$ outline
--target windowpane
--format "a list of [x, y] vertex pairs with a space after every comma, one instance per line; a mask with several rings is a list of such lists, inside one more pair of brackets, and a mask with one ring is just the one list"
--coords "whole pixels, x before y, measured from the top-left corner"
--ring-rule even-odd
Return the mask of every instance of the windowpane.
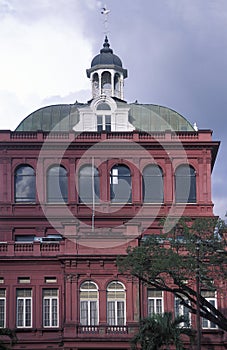
[[107, 291], [107, 323], [110, 325], [124, 325], [125, 323], [125, 300], [126, 296], [125, 291], [125, 287], [120, 283], [116, 281], [112, 281], [108, 286]]
[[175, 176], [175, 194], [176, 202], [179, 203], [195, 203], [196, 201], [196, 176], [194, 168], [188, 165], [181, 165], [176, 169]]
[[100, 197], [100, 188], [99, 173], [97, 169], [89, 165], [82, 167], [79, 172], [79, 194], [80, 202], [89, 203], [96, 202], [98, 202]]
[[36, 200], [36, 182], [35, 173], [33, 168], [29, 166], [20, 166], [15, 172], [15, 179], [14, 177], [15, 185], [15, 202], [35, 202]]
[[143, 172], [143, 198], [144, 202], [157, 203], [162, 203], [163, 201], [163, 177], [162, 170], [156, 165], [150, 165], [145, 168]]
[[[184, 316], [186, 321], [184, 322], [182, 322], [182, 326], [185, 327], [189, 327], [190, 323], [190, 318], [189, 309], [184, 305], [183, 304], [180, 298], [176, 297], [175, 298], [174, 302], [175, 304], [175, 316]], [[188, 304], [189, 302], [185, 297], [184, 299]]]
[[88, 302], [86, 301], [81, 301], [80, 306], [80, 321], [82, 325], [88, 325]]
[[124, 318], [124, 301], [120, 301], [122, 302], [117, 302], [117, 325], [124, 325], [125, 321], [124, 323], [125, 316]]
[[61, 166], [54, 166], [48, 170], [47, 177], [47, 201], [52, 203], [67, 202], [68, 200], [68, 185], [67, 172], [65, 168]]
[[107, 306], [107, 317], [108, 317], [107, 321], [109, 325], [114, 325], [116, 324], [115, 319], [115, 302], [113, 301], [108, 301]]
[[98, 289], [95, 283], [91, 281], [86, 281], [81, 285], [80, 290], [80, 321], [82, 325], [91, 326], [97, 325], [98, 323]]
[[102, 102], [104, 103], [100, 103], [97, 107], [97, 110], [111, 110], [110, 106], [106, 103]]
[[111, 116], [109, 115], [105, 115], [105, 129], [107, 132], [111, 132]]
[[[216, 291], [204, 290], [205, 291], [201, 291], [201, 295], [206, 298], [206, 299], [209, 303], [215, 307], [217, 307], [216, 295]], [[217, 328], [217, 325], [210, 321], [204, 318], [202, 318], [202, 327], [205, 328]]]
[[31, 327], [32, 325], [32, 323], [31, 319], [32, 315], [31, 302], [32, 302], [31, 295], [31, 289], [18, 289], [17, 292], [17, 327]]
[[0, 328], [5, 328], [5, 317], [6, 309], [5, 311], [6, 305], [6, 301], [5, 296], [6, 292], [5, 289], [0, 289]]
[[161, 314], [163, 311], [163, 292], [159, 290], [151, 289], [149, 290], [148, 291], [148, 316], [152, 316], [154, 314]]
[[43, 292], [43, 326], [46, 327], [58, 327], [58, 290], [56, 289], [44, 289]]
[[111, 201], [114, 203], [128, 203], [132, 201], [131, 175], [130, 170], [127, 166], [123, 165], [116, 165], [118, 166], [114, 166], [111, 170], [110, 179], [110, 193]]

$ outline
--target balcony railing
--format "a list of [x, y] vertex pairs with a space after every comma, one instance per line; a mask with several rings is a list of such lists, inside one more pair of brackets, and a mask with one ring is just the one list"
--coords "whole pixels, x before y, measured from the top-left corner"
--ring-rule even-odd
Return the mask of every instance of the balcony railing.
[[[85, 335], [85, 333], [88, 337], [89, 335], [100, 336], [105, 336], [106, 334], [115, 336], [122, 335], [127, 335], [130, 333], [131, 333], [128, 326], [111, 326], [107, 325], [101, 326], [85, 326], [79, 325], [77, 331], [79, 336], [80, 335]], [[134, 327], [133, 330], [134, 332]]]
[[62, 252], [64, 248], [64, 243], [62, 242], [29, 242], [15, 242], [11, 241], [13, 242], [0, 242], [0, 257], [1, 255], [8, 256], [26, 256], [30, 255], [35, 256], [52, 255], [56, 255], [56, 253], [62, 253]]
[[165, 141], [176, 141], [180, 140], [189, 142], [202, 141], [211, 141], [211, 130], [189, 131], [179, 131], [173, 132], [169, 130], [163, 131], [144, 132], [142, 131], [132, 131], [102, 132], [101, 133], [93, 131], [91, 132], [83, 132], [79, 133], [71, 131], [67, 132], [49, 132], [51, 133], [41, 131], [37, 132], [17, 132], [5, 131], [3, 130], [0, 134], [0, 141], [11, 142], [9, 141], [19, 142], [23, 141], [32, 142], [43, 142], [48, 140], [48, 142], [54, 142], [58, 141], [63, 142], [96, 142], [99, 140], [126, 140], [124, 139], [132, 140], [138, 142], [155, 142], [160, 140]]

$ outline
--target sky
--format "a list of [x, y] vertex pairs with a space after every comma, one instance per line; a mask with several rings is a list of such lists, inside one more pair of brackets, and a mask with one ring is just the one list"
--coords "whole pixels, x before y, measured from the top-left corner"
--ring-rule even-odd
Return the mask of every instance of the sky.
[[[213, 129], [213, 140], [222, 141], [212, 175], [212, 194], [215, 214], [224, 218], [227, 210], [227, 186], [225, 181], [227, 173], [227, 80], [227, 0], [110, 0], [106, 1], [86, 0], [0, 0], [0, 129], [15, 129], [22, 119], [37, 109], [50, 104], [84, 102], [91, 98], [90, 82], [86, 75], [86, 69], [90, 67], [91, 60], [101, 49], [105, 33], [107, 31], [112, 50], [122, 59], [124, 68], [128, 69], [129, 76], [125, 82], [125, 100], [129, 102], [151, 103], [169, 107], [186, 117], [192, 124], [196, 122], [199, 129]], [[111, 10], [106, 26], [100, 10], [104, 5]]]

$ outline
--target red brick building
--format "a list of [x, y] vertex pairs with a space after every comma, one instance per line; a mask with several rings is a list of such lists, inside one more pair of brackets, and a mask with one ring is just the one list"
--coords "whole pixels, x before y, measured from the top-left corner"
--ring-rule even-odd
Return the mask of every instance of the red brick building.
[[[158, 220], [169, 215], [204, 216], [213, 217], [213, 206], [211, 195], [211, 175], [220, 142], [213, 141], [211, 130], [197, 130], [182, 116], [169, 108], [151, 104], [127, 103], [123, 95], [124, 80], [127, 76], [127, 70], [123, 68], [120, 58], [114, 54], [106, 38], [100, 53], [93, 60], [87, 74], [92, 86], [92, 99], [86, 103], [47, 106], [32, 113], [22, 121], [15, 131], [0, 130], [0, 228], [1, 232], [0, 247], [0, 326], [14, 329], [18, 340], [12, 349], [59, 349], [71, 350], [130, 349], [129, 340], [136, 328], [139, 319], [154, 312], [173, 311], [175, 302], [172, 295], [141, 288], [136, 280], [128, 275], [120, 275], [116, 265], [116, 255], [124, 254], [128, 245], [136, 246], [143, 235], [157, 233], [159, 229]], [[224, 349], [226, 342], [223, 333], [208, 321], [202, 324], [204, 335], [204, 349]], [[227, 308], [227, 301], [216, 295], [209, 296], [222, 311]], [[184, 313], [179, 306], [177, 313]], [[194, 315], [190, 322], [195, 323]]]

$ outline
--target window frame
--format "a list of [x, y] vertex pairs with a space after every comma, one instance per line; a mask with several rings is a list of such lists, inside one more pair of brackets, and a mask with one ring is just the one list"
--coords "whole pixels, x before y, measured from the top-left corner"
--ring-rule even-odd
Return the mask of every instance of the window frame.
[[[82, 166], [81, 166], [78, 172], [78, 195], [79, 203], [84, 204], [90, 203], [88, 204], [95, 203], [99, 203], [100, 199], [100, 176], [98, 168], [94, 166], [94, 167], [90, 164], [86, 164]], [[89, 191], [90, 191], [89, 195], [84, 196], [84, 194], [81, 195], [82, 189], [81, 189], [83, 184], [81, 183], [81, 179], [82, 181], [86, 178], [88, 182], [86, 186], [85, 185], [86, 189], [87, 190], [89, 186], [91, 187]], [[82, 172], [85, 168], [90, 168], [91, 173], [85, 174], [81, 174]], [[94, 180], [94, 186], [93, 183], [92, 183]], [[93, 171], [94, 168], [94, 173]]]
[[[32, 319], [33, 315], [32, 304], [32, 289], [30, 288], [18, 288], [16, 291], [16, 327], [19, 328], [32, 328]], [[20, 292], [24, 291], [26, 295], [26, 292], [30, 291], [30, 296], [18, 296], [18, 292], [20, 291]], [[19, 313], [20, 313], [19, 309], [21, 306], [23, 310], [22, 311], [21, 319], [20, 320]], [[27, 316], [26, 316], [29, 311], [29, 319], [27, 320]], [[26, 321], [30, 321], [28, 325]], [[22, 321], [22, 324], [19, 324], [20, 321]], [[19, 302], [19, 301], [23, 303], [22, 304], [20, 303]], [[28, 308], [29, 310], [26, 309]]]
[[2, 328], [6, 328], [6, 289], [4, 288], [0, 288], [0, 329]]
[[[126, 290], [124, 284], [118, 281], [113, 281], [108, 284], [107, 289], [107, 322], [108, 326], [125, 326], [126, 324]], [[117, 285], [121, 285], [121, 288], [117, 289], [118, 288], [111, 288], [111, 284], [112, 284], [115, 283], [115, 287]], [[109, 298], [108, 293], [112, 293], [111, 292], [115, 294], [115, 297], [110, 297]], [[121, 294], [124, 293], [124, 297], [118, 297], [117, 293], [118, 294]], [[119, 305], [123, 305], [123, 308], [119, 309]], [[123, 316], [120, 316], [120, 312], [122, 312], [123, 310]], [[119, 320], [123, 320], [123, 324], [121, 321]], [[111, 304], [111, 309], [110, 307]]]
[[[175, 185], [175, 203], [180, 204], [196, 204], [197, 202], [197, 186], [196, 171], [194, 167], [192, 165], [188, 164], [181, 164], [176, 167], [174, 175]], [[186, 197], [184, 192], [184, 194], [182, 194], [182, 187], [183, 187], [185, 191], [185, 187], [188, 188], [186, 192], [187, 197]], [[185, 174], [178, 174], [180, 171], [184, 172], [184, 168], [187, 173]]]
[[[116, 204], [132, 204], [132, 193], [133, 189], [132, 184], [132, 177], [131, 170], [127, 165], [123, 164], [115, 164], [110, 170], [110, 199], [111, 203]], [[116, 195], [115, 197], [116, 192], [115, 191], [115, 185], [119, 185], [119, 181], [123, 181], [127, 183], [129, 187], [130, 191], [129, 195], [127, 198], [123, 196], [119, 198], [119, 193], [123, 194], [122, 193], [122, 191], [118, 191], [117, 197]], [[127, 169], [128, 173], [126, 174], [119, 174], [119, 169]], [[116, 174], [113, 173], [115, 172]]]
[[[191, 314], [188, 308], [184, 305], [183, 305], [181, 300], [178, 296], [174, 295], [174, 311], [175, 317], [179, 316], [183, 316], [187, 318], [188, 318], [188, 322], [186, 321], [181, 323], [182, 327], [186, 328], [190, 328], [191, 326]], [[184, 299], [189, 305], [189, 300], [183, 296], [182, 296]]]
[[[62, 165], [55, 164], [50, 166], [47, 170], [46, 175], [46, 200], [48, 204], [63, 204], [68, 202], [69, 189], [68, 176], [68, 172], [66, 168]], [[57, 177], [59, 180], [57, 186], [57, 193], [58, 191], [57, 197], [53, 196], [53, 195], [50, 188], [53, 184], [54, 182], [56, 186]], [[54, 175], [49, 175], [50, 171], [51, 171], [58, 168], [59, 169], [57, 175], [53, 174]], [[62, 186], [65, 187], [66, 191], [67, 191], [66, 196], [62, 191]], [[64, 181], [63, 185], [60, 184], [60, 179], [64, 179]], [[61, 172], [64, 171], [64, 174], [61, 175], [60, 172]], [[50, 179], [52, 179], [50, 184]]]
[[[202, 296], [210, 303], [216, 308], [217, 308], [217, 291], [202, 290], [201, 293]], [[202, 329], [217, 329], [218, 327], [218, 326], [209, 320], [205, 319], [206, 318], [201, 318], [201, 325]], [[207, 297], [203, 295], [206, 291], [206, 293], [214, 293], [214, 296], [209, 296]]]
[[[143, 169], [142, 178], [142, 185], [143, 201], [146, 205], [146, 203], [162, 204], [164, 201], [164, 186], [163, 171], [161, 167], [159, 165], [155, 164], [149, 164]], [[157, 180], [157, 178], [160, 183], [159, 182], [159, 187], [158, 189], [160, 193], [158, 197], [156, 193], [155, 192], [156, 198], [154, 198], [154, 193], [152, 192], [149, 193], [150, 188], [149, 187], [149, 183], [153, 183], [154, 182], [155, 188], [156, 190], [157, 188], [156, 183], [157, 181], [151, 181], [153, 180]], [[154, 174], [143, 174], [150, 169], [154, 170]], [[146, 187], [148, 187], [148, 189], [149, 198], [145, 198], [146, 191], [147, 191]], [[155, 174], [155, 172], [158, 168], [159, 174]]]
[[[98, 325], [99, 323], [99, 292], [98, 287], [96, 283], [92, 281], [85, 281], [81, 284], [80, 289], [80, 324], [85, 327], [87, 326], [94, 327]], [[87, 283], [91, 286], [92, 286], [93, 284], [94, 288], [86, 288], [82, 287]], [[97, 293], [96, 297], [92, 298], [89, 294], [90, 292]], [[89, 295], [85, 296], [81, 296], [82, 293], [86, 293]], [[84, 318], [83, 314], [85, 310], [86, 315]], [[94, 309], [93, 310], [92, 305], [96, 305]], [[86, 305], [85, 309], [83, 306]]]
[[[59, 326], [59, 292], [58, 288], [43, 288], [42, 294], [43, 318], [42, 317], [43, 323], [43, 327], [46, 328], [58, 328]], [[57, 295], [46, 295], [43, 293], [48, 292], [57, 292]], [[46, 318], [47, 313], [46, 311], [48, 308], [48, 314], [49, 318]], [[49, 305], [45, 305], [47, 300], [49, 301]], [[56, 303], [56, 305], [54, 305], [54, 300]], [[56, 310], [53, 309], [56, 308]]]
[[[34, 169], [31, 165], [27, 164], [22, 164], [18, 166], [17, 166], [15, 170], [14, 171], [14, 202], [17, 203], [27, 204], [30, 203], [36, 203], [36, 174]], [[25, 181], [25, 179], [28, 179], [32, 181], [29, 185], [29, 189], [32, 193], [32, 196], [23, 196], [23, 197], [18, 195], [19, 188], [18, 187], [19, 183], [23, 184]], [[29, 174], [18, 174], [19, 171], [22, 171], [22, 169], [26, 169], [31, 171], [31, 173]], [[20, 178], [21, 182], [18, 182]]]
[[[164, 311], [164, 301], [163, 292], [162, 290], [152, 289], [148, 289], [147, 292], [147, 313], [148, 317], [150, 317], [155, 314], [162, 314]], [[156, 292], [161, 292], [161, 296], [149, 296], [149, 293], [153, 291]], [[150, 304], [150, 301], [153, 301], [153, 308], [154, 312], [150, 312], [150, 308], [151, 310], [152, 306], [148, 304]], [[159, 313], [158, 308], [162, 309], [161, 310]], [[158, 302], [160, 302], [160, 305], [158, 305]]]

